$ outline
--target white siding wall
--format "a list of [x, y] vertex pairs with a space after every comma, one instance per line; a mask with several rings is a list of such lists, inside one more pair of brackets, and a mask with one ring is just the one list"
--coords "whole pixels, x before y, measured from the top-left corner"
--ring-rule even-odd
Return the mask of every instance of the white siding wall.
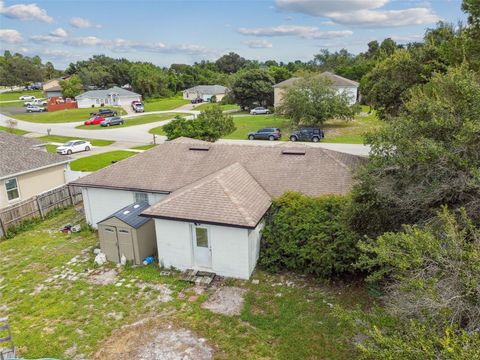
[[[135, 200], [134, 191], [117, 190], [94, 188], [83, 188], [82, 191], [86, 220], [92, 227], [97, 228], [97, 223], [113, 213], [128, 205], [132, 204]], [[149, 203], [154, 204], [167, 195], [161, 194], [156, 194], [150, 193], [148, 195]]]
[[[249, 239], [249, 230], [240, 228], [201, 224], [209, 229], [209, 236], [212, 252], [212, 267], [211, 271], [221, 276], [248, 279], [255, 266], [256, 260], [258, 257], [256, 248], [250, 249], [250, 243], [260, 242], [257, 236], [252, 234], [257, 230], [250, 231], [251, 235]], [[195, 268], [193, 256], [192, 237], [191, 229], [192, 223], [159, 219], [155, 219], [156, 232], [159, 261], [160, 265], [167, 267], [173, 267], [181, 270], [185, 270], [191, 268]], [[254, 259], [253, 263], [250, 262]]]
[[254, 230], [249, 230], [249, 270], [251, 274], [255, 268], [259, 256], [261, 241], [261, 233], [264, 227], [264, 223], [262, 220], [257, 226]]
[[341, 93], [346, 92], [348, 95], [350, 99], [350, 104], [352, 105], [356, 103], [357, 97], [358, 88], [356, 87], [338, 87], [337, 89], [337, 93]]

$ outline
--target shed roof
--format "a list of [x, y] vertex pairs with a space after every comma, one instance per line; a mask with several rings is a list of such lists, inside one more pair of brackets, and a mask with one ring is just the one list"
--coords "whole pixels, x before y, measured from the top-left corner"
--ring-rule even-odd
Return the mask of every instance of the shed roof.
[[70, 161], [70, 158], [63, 156], [49, 153], [38, 148], [42, 143], [36, 140], [12, 134], [4, 131], [0, 131], [0, 178], [2, 178], [51, 166], [64, 164]]
[[116, 94], [121, 97], [129, 97], [140, 96], [140, 95], [134, 92], [115, 86], [108, 89], [102, 90], [91, 90], [76, 96], [76, 99], [91, 98], [95, 99], [98, 98], [105, 98], [112, 94]]
[[100, 223], [104, 222], [112, 218], [116, 218], [121, 221], [125, 223], [133, 228], [137, 229], [150, 220], [149, 218], [139, 216], [142, 212], [150, 206], [147, 202], [140, 202], [138, 203], [134, 203], [125, 207], [111, 215], [99, 222]]
[[[343, 77], [327, 71], [320, 74], [316, 75], [316, 77], [321, 78], [325, 78], [329, 80], [332, 84], [332, 86], [337, 87], [358, 87], [360, 83]], [[282, 88], [291, 87], [294, 83], [300, 79], [299, 77], [293, 77], [274, 85], [273, 88]]]

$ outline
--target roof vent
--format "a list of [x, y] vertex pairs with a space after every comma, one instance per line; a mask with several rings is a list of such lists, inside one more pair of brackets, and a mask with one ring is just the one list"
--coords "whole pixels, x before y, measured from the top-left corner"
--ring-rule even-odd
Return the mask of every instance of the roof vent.
[[304, 149], [284, 149], [286, 150], [282, 150], [282, 154], [287, 155], [304, 155], [306, 154], [306, 150]]
[[194, 151], [208, 151], [210, 147], [211, 146], [205, 145], [194, 145], [189, 147], [189, 150]]
[[130, 212], [131, 211], [127, 210], [123, 212], [123, 215], [126, 215], [130, 213]]
[[141, 205], [137, 204], [132, 207], [135, 209], [136, 209], [140, 207], [140, 206]]

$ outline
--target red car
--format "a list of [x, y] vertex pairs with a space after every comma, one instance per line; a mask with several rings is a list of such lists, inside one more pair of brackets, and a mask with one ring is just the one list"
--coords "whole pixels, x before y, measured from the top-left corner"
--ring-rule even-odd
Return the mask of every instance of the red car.
[[97, 125], [101, 123], [101, 122], [105, 120], [105, 118], [101, 116], [95, 116], [90, 119], [85, 121], [84, 124], [85, 125]]

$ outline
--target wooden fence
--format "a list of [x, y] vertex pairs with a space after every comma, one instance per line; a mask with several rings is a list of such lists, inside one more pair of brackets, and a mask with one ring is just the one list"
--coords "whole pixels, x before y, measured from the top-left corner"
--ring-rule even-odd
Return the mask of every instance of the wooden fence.
[[0, 238], [6, 235], [9, 229], [19, 225], [24, 221], [34, 218], [43, 218], [52, 210], [78, 204], [82, 201], [82, 196], [80, 188], [68, 185], [63, 185], [63, 186], [53, 189], [3, 209], [0, 209]]

